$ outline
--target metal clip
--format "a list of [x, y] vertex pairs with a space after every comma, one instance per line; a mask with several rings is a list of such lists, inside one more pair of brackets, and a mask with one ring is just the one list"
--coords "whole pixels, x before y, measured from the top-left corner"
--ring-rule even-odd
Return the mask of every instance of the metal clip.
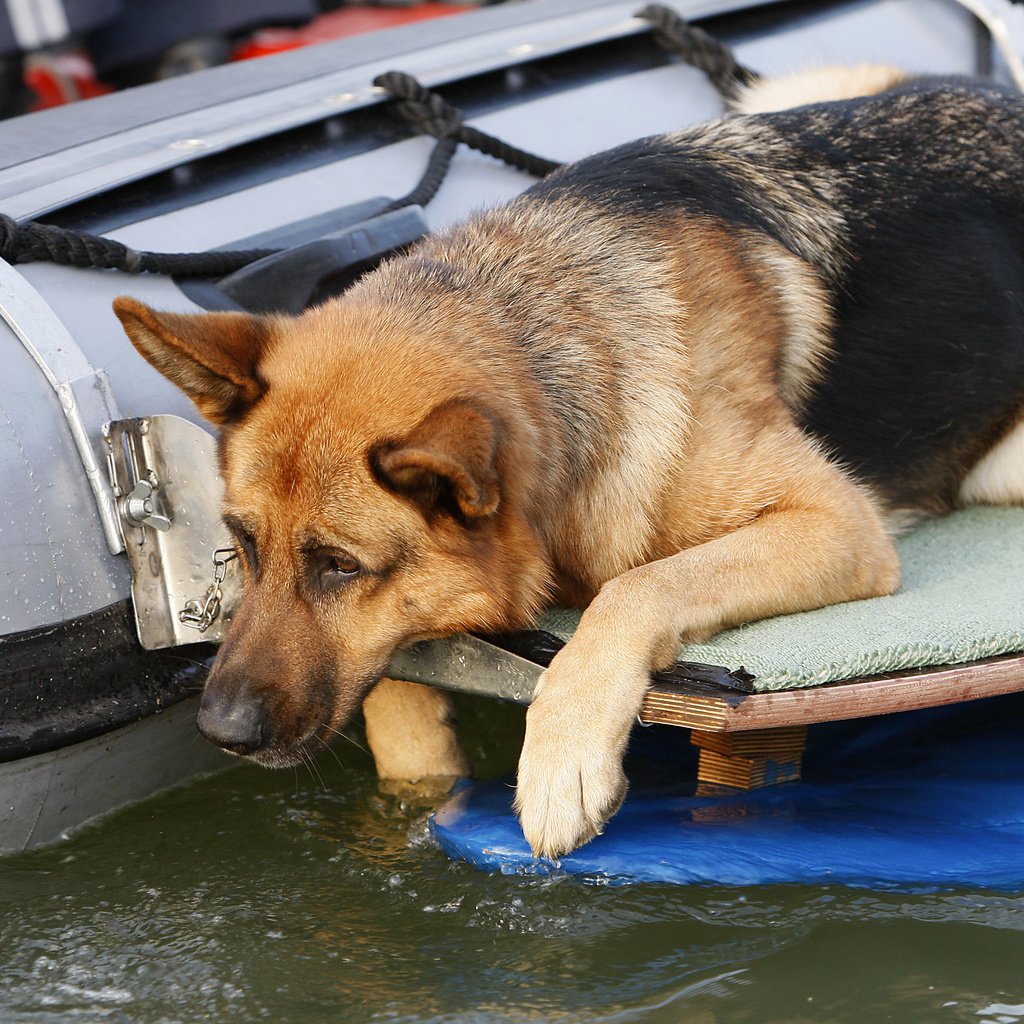
[[202, 599], [190, 599], [178, 613], [178, 620], [184, 625], [197, 629], [200, 633], [205, 633], [215, 621], [220, 613], [223, 596], [222, 585], [225, 581], [228, 563], [238, 558], [238, 553], [232, 548], [223, 548], [215, 550], [212, 557], [214, 568], [214, 581]]

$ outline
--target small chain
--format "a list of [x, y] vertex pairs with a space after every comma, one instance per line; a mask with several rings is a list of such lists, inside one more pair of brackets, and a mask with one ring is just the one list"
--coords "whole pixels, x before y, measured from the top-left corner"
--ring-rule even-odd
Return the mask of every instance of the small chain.
[[178, 613], [179, 621], [185, 625], [205, 633], [219, 616], [223, 597], [222, 585], [225, 581], [228, 563], [239, 557], [234, 548], [223, 548], [215, 550], [212, 557], [214, 568], [214, 582], [207, 590], [203, 599], [190, 599]]

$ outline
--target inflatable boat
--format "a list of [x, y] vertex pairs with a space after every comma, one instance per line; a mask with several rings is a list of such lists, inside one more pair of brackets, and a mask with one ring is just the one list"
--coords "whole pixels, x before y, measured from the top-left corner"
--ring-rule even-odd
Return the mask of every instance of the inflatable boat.
[[[228, 763], [227, 755], [196, 739], [191, 723], [206, 669], [229, 621], [238, 586], [228, 537], [219, 522], [215, 442], [189, 402], [134, 353], [110, 310], [113, 297], [126, 291], [161, 309], [292, 310], [334, 293], [388, 253], [479, 208], [519, 193], [548, 167], [624, 141], [721, 115], [723, 100], [699, 62], [672, 44], [671, 24], [632, 1], [526, 0], [242, 63], [4, 122], [0, 169], [0, 329], [6, 354], [0, 439], [0, 853], [49, 842], [102, 813]], [[652, 687], [643, 718], [695, 730], [708, 784], [739, 785], [794, 778], [807, 723], [972, 699], [1024, 688], [1019, 609], [976, 634], [953, 623], [944, 646], [898, 633], [921, 611], [911, 603], [872, 657], [795, 650], [816, 643], [805, 620], [753, 650], [732, 636], [694, 653]], [[823, 63], [885, 62], [928, 73], [981, 75], [1024, 86], [1024, 8], [1005, 0], [797, 0], [752, 4], [734, 0], [685, 0], [673, 12], [732, 48], [741, 64], [771, 74]], [[540, 668], [573, 628], [571, 616], [556, 612], [531, 635], [501, 642], [467, 636], [402, 652], [391, 669], [397, 677], [527, 702]], [[419, 88], [459, 109], [469, 146], [441, 146], [397, 101]], [[1022, 578], [1019, 545], [1005, 558], [1007, 538], [1021, 538], [1023, 512], [970, 513], [952, 529], [998, 538], [993, 573]], [[217, 274], [193, 258], [146, 263], [153, 253], [227, 257]], [[982, 572], [1004, 610], [1011, 604], [969, 546], [964, 569]], [[921, 540], [921, 565], [951, 542], [942, 534]], [[861, 636], [894, 624], [891, 606], [858, 630]], [[763, 654], [771, 647], [793, 656], [781, 666]], [[258, 256], [235, 265], [236, 249]], [[761, 743], [722, 743], [741, 734]]]

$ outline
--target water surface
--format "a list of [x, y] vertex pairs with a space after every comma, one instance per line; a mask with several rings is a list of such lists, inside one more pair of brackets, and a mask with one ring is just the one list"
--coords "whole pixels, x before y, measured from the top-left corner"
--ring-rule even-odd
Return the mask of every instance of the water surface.
[[[432, 844], [426, 826], [426, 804], [378, 792], [366, 754], [344, 744], [319, 759], [313, 771], [269, 772], [243, 766], [127, 809], [53, 847], [0, 861], [0, 1023], [9, 1024], [63, 1022], [350, 1022], [496, 1022], [500, 1021], [818, 1024], [871, 1022], [1009, 1024], [1024, 1020], [1024, 896], [964, 891], [910, 894], [799, 886], [747, 889], [598, 885], [567, 877], [526, 878], [491, 876], [449, 861]], [[512, 767], [520, 722], [517, 709], [466, 702], [478, 764], [489, 775]]]

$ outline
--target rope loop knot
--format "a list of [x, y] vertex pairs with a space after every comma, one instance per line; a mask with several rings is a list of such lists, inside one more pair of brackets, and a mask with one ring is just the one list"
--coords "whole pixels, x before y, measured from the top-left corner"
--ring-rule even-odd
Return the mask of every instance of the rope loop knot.
[[458, 136], [464, 121], [463, 112], [448, 103], [439, 95], [426, 88], [414, 76], [398, 71], [390, 71], [375, 77], [373, 84], [386, 90], [397, 99], [396, 108], [400, 115], [424, 133], [440, 139]]
[[19, 226], [16, 220], [8, 215], [0, 214], [0, 258], [11, 264], [17, 262], [19, 239]]
[[664, 49], [675, 53], [686, 63], [702, 71], [723, 98], [733, 100], [738, 98], [740, 86], [750, 85], [760, 77], [757, 73], [741, 65], [727, 46], [704, 30], [690, 23], [675, 11], [661, 4], [649, 4], [636, 13], [635, 17], [650, 24], [655, 42]]

